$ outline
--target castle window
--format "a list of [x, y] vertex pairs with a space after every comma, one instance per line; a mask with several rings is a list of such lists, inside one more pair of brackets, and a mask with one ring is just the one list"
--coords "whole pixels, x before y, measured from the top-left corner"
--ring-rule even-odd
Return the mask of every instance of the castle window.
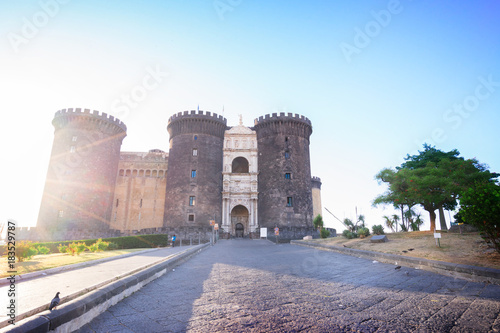
[[152, 177], [157, 177], [157, 170], [153, 170], [152, 173]]
[[189, 206], [194, 206], [195, 204], [195, 198], [194, 196], [190, 196], [189, 199]]
[[59, 210], [58, 213], [58, 217], [61, 218], [63, 217], [64, 213], [64, 211], [63, 210]]
[[287, 207], [292, 207], [293, 205], [293, 201], [292, 197], [287, 197]]
[[73, 142], [76, 142], [77, 140], [77, 136], [73, 136], [72, 139]]
[[70, 149], [70, 153], [74, 153], [76, 150], [75, 146], [71, 146]]
[[144, 175], [144, 170], [139, 170], [139, 177], [143, 177]]
[[249, 171], [249, 164], [247, 159], [243, 157], [236, 157], [232, 162], [232, 173], [248, 173]]
[[140, 199], [140, 202], [139, 207], [142, 208], [143, 199]]
[[198, 149], [197, 148], [193, 148], [192, 152], [192, 156], [198, 156]]
[[188, 216], [188, 220], [189, 222], [193, 222], [194, 220], [194, 214], [189, 214]]
[[288, 142], [288, 137], [285, 137], [285, 142]]
[[191, 178], [195, 178], [196, 176], [196, 170], [192, 170], [191, 173]]
[[124, 171], [125, 170], [121, 169], [119, 171], [119, 176], [124, 176]]
[[132, 172], [132, 176], [135, 177], [137, 176], [138, 172], [137, 170], [133, 170]]
[[118, 207], [119, 203], [119, 199], [116, 199], [116, 207]]
[[146, 170], [145, 175], [145, 177], [150, 177], [151, 173], [151, 170]]
[[291, 173], [285, 173], [285, 179], [291, 179]]
[[197, 139], [197, 135], [194, 135], [194, 139], [196, 142]]
[[285, 152], [285, 158], [288, 159], [290, 158], [290, 156], [289, 152]]

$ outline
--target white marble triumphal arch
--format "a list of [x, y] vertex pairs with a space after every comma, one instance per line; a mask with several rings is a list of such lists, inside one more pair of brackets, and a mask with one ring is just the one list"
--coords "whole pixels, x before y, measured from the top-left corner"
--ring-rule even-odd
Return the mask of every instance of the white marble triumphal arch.
[[222, 228], [224, 232], [228, 232], [234, 237], [242, 237], [254, 232], [258, 232], [258, 222], [257, 218], [258, 207], [257, 203], [258, 197], [257, 187], [258, 181], [258, 164], [257, 141], [256, 132], [247, 127], [243, 126], [241, 116], [239, 125], [227, 130], [224, 137], [223, 158], [223, 187]]

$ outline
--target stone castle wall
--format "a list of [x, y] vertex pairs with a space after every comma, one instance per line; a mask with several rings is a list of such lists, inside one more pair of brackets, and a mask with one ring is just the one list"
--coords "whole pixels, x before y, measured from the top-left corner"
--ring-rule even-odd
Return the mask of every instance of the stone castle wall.
[[166, 176], [168, 165], [168, 154], [160, 150], [151, 150], [148, 152], [121, 152], [113, 202], [113, 209], [110, 227], [123, 233], [137, 231], [145, 229], [163, 227], [164, 207], [166, 195]]
[[[229, 127], [225, 118], [214, 113], [199, 111], [184, 111], [171, 116], [167, 126], [170, 148], [168, 153], [158, 150], [146, 152], [120, 152], [121, 143], [126, 134], [126, 126], [118, 119], [95, 111], [76, 109], [69, 109], [56, 112], [53, 122], [55, 128], [53, 148], [37, 227], [22, 232], [35, 240], [58, 240], [106, 237], [151, 233], [175, 234], [183, 239], [209, 241], [212, 231], [208, 221], [213, 220], [222, 228], [221, 237], [232, 237], [236, 231], [234, 224], [245, 220], [244, 235], [253, 238], [259, 238], [258, 228], [265, 227], [272, 231], [277, 225], [282, 231], [282, 239], [295, 239], [317, 233], [312, 227], [312, 220], [321, 210], [320, 190], [321, 182], [319, 178], [311, 178], [309, 140], [312, 130], [311, 122], [304, 116], [288, 113], [273, 114], [259, 117], [252, 128], [243, 126]], [[237, 158], [248, 161], [249, 170], [233, 172]]]

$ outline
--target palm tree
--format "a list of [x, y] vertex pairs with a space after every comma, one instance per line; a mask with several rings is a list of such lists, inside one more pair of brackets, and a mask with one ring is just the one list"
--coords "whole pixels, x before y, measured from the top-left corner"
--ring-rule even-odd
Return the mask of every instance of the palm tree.
[[384, 215], [383, 217], [385, 220], [385, 225], [390, 228], [393, 233], [394, 231], [394, 221], [389, 218], [389, 217]]

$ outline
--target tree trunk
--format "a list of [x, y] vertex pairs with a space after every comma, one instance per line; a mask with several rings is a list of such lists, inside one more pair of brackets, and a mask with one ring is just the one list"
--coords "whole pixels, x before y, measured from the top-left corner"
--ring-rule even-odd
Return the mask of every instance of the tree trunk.
[[430, 231], [434, 232], [435, 230], [436, 215], [434, 210], [428, 210], [430, 217]]
[[443, 207], [441, 205], [439, 208], [439, 217], [441, 230], [448, 230], [445, 218], [444, 211]]
[[404, 207], [405, 206], [401, 205], [401, 217], [402, 225], [405, 225], [404, 214]]

